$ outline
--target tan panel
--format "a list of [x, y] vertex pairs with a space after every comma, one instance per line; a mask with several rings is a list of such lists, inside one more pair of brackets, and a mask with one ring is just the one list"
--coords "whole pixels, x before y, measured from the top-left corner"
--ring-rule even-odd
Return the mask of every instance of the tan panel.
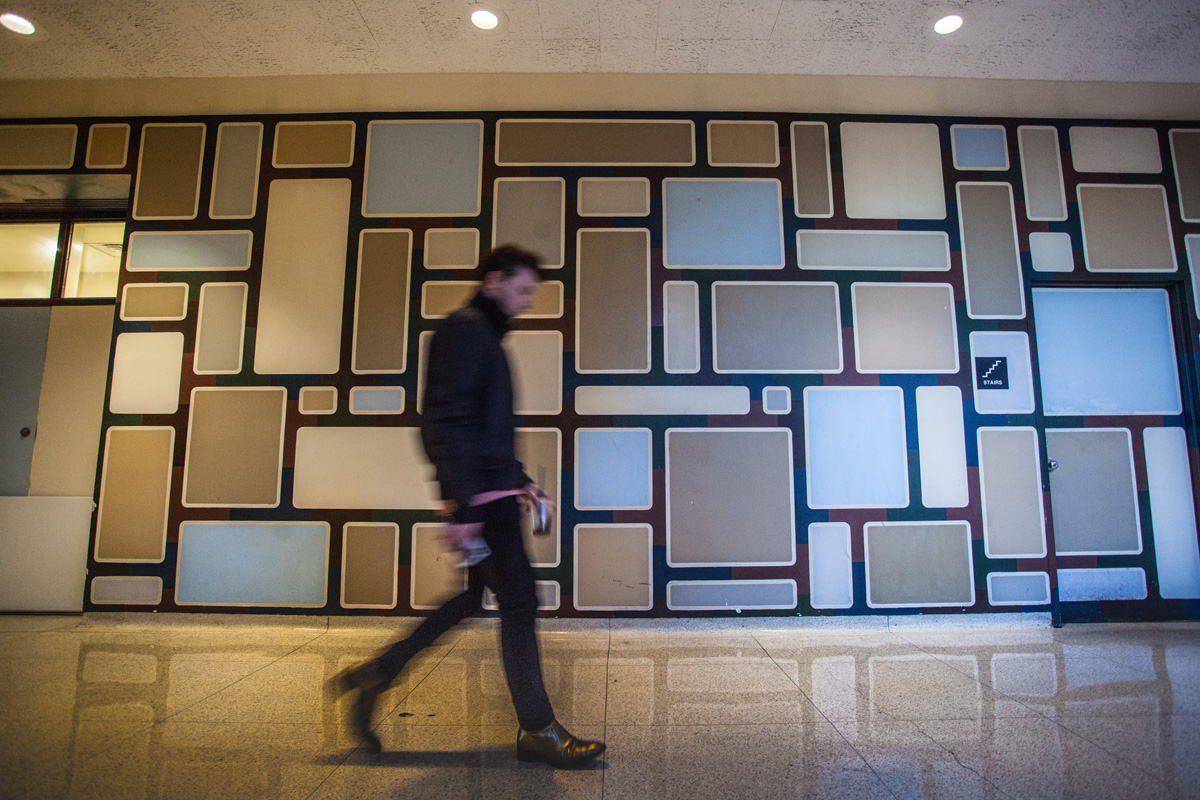
[[1177, 265], [1168, 215], [1165, 189], [1161, 186], [1109, 185], [1080, 184], [1077, 188], [1084, 245], [1085, 264], [1088, 271], [1175, 272]]
[[50, 322], [37, 415], [37, 434], [33, 449], [29, 488], [30, 496], [90, 496], [94, 493], [105, 391], [108, 377], [108, 359], [114, 311], [110, 306], [55, 306], [50, 313]]
[[1171, 151], [1182, 219], [1187, 222], [1200, 222], [1200, 129], [1170, 130]]
[[130, 332], [117, 336], [113, 362], [109, 410], [117, 414], [173, 414], [178, 410], [184, 342], [184, 335], [179, 332], [146, 333]]
[[254, 371], [260, 374], [334, 374], [340, 369], [341, 328], [351, 190], [349, 179], [272, 180], [269, 195], [257, 322]]
[[580, 229], [577, 234], [576, 333], [576, 372], [583, 372], [645, 373], [650, 371], [650, 233], [648, 229]]
[[209, 214], [212, 219], [241, 219], [252, 218], [256, 215], [263, 132], [263, 125], [259, 122], [246, 123], [222, 123], [218, 128], [217, 143]]
[[159, 563], [164, 559], [174, 445], [174, 429], [169, 427], [111, 427], [107, 434], [103, 461], [94, 555], [96, 561], [141, 562]]
[[399, 528], [396, 523], [345, 523], [343, 532], [341, 606], [347, 608], [395, 608], [397, 604]]
[[425, 267], [431, 269], [472, 269], [479, 264], [479, 230], [475, 228], [451, 228], [447, 229], [428, 229], [425, 234], [423, 253]]
[[577, 209], [579, 216], [587, 217], [592, 216], [610, 217], [627, 216], [647, 216], [650, 212], [650, 184], [647, 178], [585, 178], [579, 178], [577, 185]]
[[958, 371], [958, 348], [952, 288], [946, 284], [890, 284], [854, 283], [852, 289], [856, 361], [858, 372], [954, 373]]
[[184, 283], [135, 284], [131, 283], [123, 287], [120, 309], [120, 319], [127, 321], [176, 321], [184, 319], [187, 315], [189, 285]]
[[200, 174], [206, 127], [203, 123], [150, 123], [143, 127], [132, 216], [139, 220], [193, 219], [197, 216]]
[[565, 181], [561, 178], [499, 178], [495, 181], [493, 197], [493, 225], [492, 246], [517, 245], [538, 255], [540, 265], [547, 268], [560, 268], [564, 265]]
[[1036, 429], [1030, 428], [981, 428], [977, 430], [981, 497], [983, 515], [985, 550], [988, 558], [1040, 558], [1046, 556], [1046, 545], [1039, 451]]
[[975, 183], [959, 182], [956, 188], [962, 237], [961, 248], [968, 315], [974, 318], [1023, 318], [1025, 314], [1023, 283], [1016, 236], [1014, 202], [1011, 186], [1006, 183]]
[[284, 425], [287, 390], [282, 387], [239, 387], [219, 388], [201, 387], [192, 390], [184, 471], [183, 502], [184, 507], [224, 506], [237, 507], [275, 507], [279, 505], [282, 462]]
[[650, 525], [577, 525], [575, 529], [574, 552], [574, 608], [581, 610], [650, 610], [653, 606], [652, 556], [652, 533]]
[[331, 414], [337, 410], [338, 391], [336, 387], [302, 387], [299, 393], [298, 407], [299, 413], [316, 415]]
[[[561, 431], [553, 428], [518, 428], [516, 432], [516, 450], [525, 472], [547, 494], [557, 507], [561, 509]], [[522, 515], [522, 528], [525, 548], [532, 565], [539, 567], [557, 567], [560, 562], [560, 514], [552, 514], [550, 530], [546, 535], [532, 535], [532, 517], [526, 514]]]
[[319, 122], [281, 122], [276, 125], [272, 166], [277, 167], [347, 167], [353, 165], [355, 123], [351, 121], [323, 121]]
[[864, 526], [868, 607], [907, 607], [972, 606], [975, 600], [970, 541], [970, 528], [968, 522], [949, 521], [945, 522], [869, 523]]
[[85, 166], [90, 169], [121, 169], [127, 164], [130, 125], [123, 124], [98, 124], [90, 126], [85, 162]]
[[1, 125], [0, 130], [0, 169], [67, 169], [74, 165], [78, 129], [76, 125]]
[[200, 293], [194, 362], [195, 374], [236, 374], [242, 370], [248, 291], [248, 284], [238, 283], [207, 283], [202, 285]]
[[293, 502], [295, 508], [349, 509], [438, 509], [440, 505], [432, 468], [425, 458], [417, 427], [300, 427], [296, 437]]
[[559, 414], [562, 409], [562, 348], [562, 334], [556, 331], [516, 331], [508, 334], [503, 343], [513, 375], [514, 393], [514, 409], [517, 414]]
[[695, 164], [694, 124], [686, 120], [659, 121], [655, 120], [620, 121], [616, 120], [498, 120], [496, 127], [496, 163], [501, 166], [524, 165], [629, 165], [690, 166]]
[[714, 121], [708, 121], [708, 159], [711, 166], [769, 167], [779, 166], [778, 124], [771, 121]]
[[406, 369], [409, 290], [411, 268], [412, 232], [405, 229], [390, 230], [365, 230], [361, 232], [355, 299], [355, 310], [352, 352], [352, 371], [358, 374], [402, 372]]
[[459, 555], [444, 548], [440, 540], [440, 525], [430, 524], [418, 524], [413, 526], [411, 556], [410, 606], [415, 609], [435, 609], [467, 587], [467, 570], [457, 566]]
[[[443, 318], [470, 302], [480, 285], [479, 281], [427, 281], [422, 286], [422, 302], [421, 313], [424, 318], [436, 319]], [[517, 318], [559, 318], [563, 315], [564, 295], [564, 284], [560, 281], [544, 281], [538, 285], [531, 308]]]

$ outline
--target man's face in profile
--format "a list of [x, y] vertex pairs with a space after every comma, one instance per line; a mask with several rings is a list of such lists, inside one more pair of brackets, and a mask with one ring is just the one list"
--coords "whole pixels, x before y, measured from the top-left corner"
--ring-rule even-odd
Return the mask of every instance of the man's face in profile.
[[510, 318], [515, 317], [529, 310], [532, 306], [539, 282], [538, 276], [530, 269], [519, 268], [509, 276], [501, 272], [490, 272], [485, 276], [484, 293], [498, 304], [501, 310]]

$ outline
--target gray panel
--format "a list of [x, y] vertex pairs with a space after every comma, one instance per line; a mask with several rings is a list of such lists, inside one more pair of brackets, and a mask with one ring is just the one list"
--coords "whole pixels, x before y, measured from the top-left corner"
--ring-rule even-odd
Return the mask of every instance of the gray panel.
[[211, 218], [249, 218], [255, 215], [259, 180], [263, 126], [259, 123], [224, 123], [219, 126], [210, 211]]
[[[0, 496], [23, 496], [28, 495], [37, 421], [37, 414], [49, 331], [51, 311], [49, 307], [25, 308], [0, 306], [0, 428]], [[20, 431], [27, 427], [32, 434], [22, 438]]]
[[1041, 478], [1036, 431], [1031, 428], [1013, 428], [1009, 429], [979, 428], [978, 437], [979, 466], [986, 550], [989, 558], [1040, 558], [1045, 556], [1046, 547], [1044, 534]]
[[426, 122], [422, 121], [377, 121], [369, 123], [367, 141], [367, 161], [363, 199], [363, 216], [411, 215], [416, 216], [474, 216], [480, 212], [482, 122], [475, 120]]
[[715, 282], [713, 286], [714, 369], [718, 372], [793, 372], [836, 373], [842, 370], [841, 331], [837, 285], [832, 283], [734, 282]]
[[700, 370], [700, 325], [698, 317], [698, 284], [688, 281], [669, 281], [664, 283], [663, 294], [664, 361], [667, 373], [694, 373]]
[[231, 231], [225, 232], [184, 233], [132, 233], [129, 239], [129, 250], [126, 268], [130, 271], [243, 270], [249, 267], [252, 231]]
[[790, 580], [768, 581], [670, 581], [667, 587], [667, 605], [672, 610], [765, 609], [789, 609], [795, 607], [797, 600], [795, 582]]
[[970, 546], [970, 528], [967, 522], [940, 523], [868, 523], [865, 527], [868, 597], [868, 605], [872, 607], [896, 607], [969, 606], [974, 604], [974, 592]]
[[1008, 184], [959, 183], [957, 188], [962, 240], [962, 252], [968, 314], [975, 318], [1021, 318], [1025, 315], [1022, 277], [1016, 238], [1012, 191]]
[[92, 580], [90, 594], [91, 603], [99, 605], [157, 605], [162, 602], [163, 580], [158, 577], [115, 576], [102, 576]]
[[1024, 186], [1026, 217], [1031, 220], [1065, 220], [1067, 216], [1066, 204], [1061, 167], [1061, 159], [1057, 131], [1051, 127], [1023, 126], [1017, 128]]
[[989, 601], [990, 605], [1044, 605], [1050, 603], [1050, 592], [1048, 576], [1046, 572], [1030, 572], [1026, 573], [990, 573], [987, 579]]
[[1133, 468], [1130, 435], [1128, 429], [1090, 429], [1086, 430], [1048, 430], [1046, 434], [1048, 458], [1058, 462], [1058, 467], [1050, 473], [1051, 505], [1054, 523], [1055, 546], [1057, 554], [1141, 553], [1142, 544]]
[[1171, 130], [1170, 135], [1171, 147], [1178, 192], [1181, 217], [1186, 221], [1195, 222], [1200, 220], [1200, 130]]
[[822, 230], [799, 230], [797, 234], [797, 260], [802, 269], [857, 269], [947, 271], [951, 268], [948, 234], [941, 232]]

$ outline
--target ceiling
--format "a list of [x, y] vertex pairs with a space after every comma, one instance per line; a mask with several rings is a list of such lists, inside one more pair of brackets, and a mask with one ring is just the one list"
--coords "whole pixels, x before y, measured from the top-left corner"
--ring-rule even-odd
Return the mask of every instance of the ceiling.
[[[947, 77], [1036, 80], [1200, 83], [1200, 3], [1195, 0], [680, 0], [493, 0], [487, 5], [505, 11], [509, 23], [499, 32], [480, 33], [465, 22], [472, 0], [2, 0], [0, 10], [24, 14], [42, 27], [32, 38], [0, 30], [0, 79], [220, 78], [307, 75], [389, 75], [413, 73], [636, 73]], [[946, 10], [961, 10], [967, 25], [950, 37], [933, 34], [930, 25]]]

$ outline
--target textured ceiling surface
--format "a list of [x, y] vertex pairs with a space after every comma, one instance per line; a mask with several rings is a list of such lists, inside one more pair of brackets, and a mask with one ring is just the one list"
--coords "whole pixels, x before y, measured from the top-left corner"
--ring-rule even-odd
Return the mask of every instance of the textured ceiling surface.
[[[24, 0], [4, 6], [36, 20], [43, 32], [24, 38], [0, 29], [0, 75], [5, 79], [235, 77], [466, 72], [479, 73], [575, 73], [584, 72], [924, 76], [1010, 79], [1200, 83], [1200, 3], [1195, 0], [641, 0], [492, 0], [491, 6], [505, 11], [509, 22], [500, 32], [479, 33], [465, 21], [473, 0]], [[930, 30], [934, 19], [951, 9], [962, 9], [968, 23], [954, 35], [938, 36]]]

